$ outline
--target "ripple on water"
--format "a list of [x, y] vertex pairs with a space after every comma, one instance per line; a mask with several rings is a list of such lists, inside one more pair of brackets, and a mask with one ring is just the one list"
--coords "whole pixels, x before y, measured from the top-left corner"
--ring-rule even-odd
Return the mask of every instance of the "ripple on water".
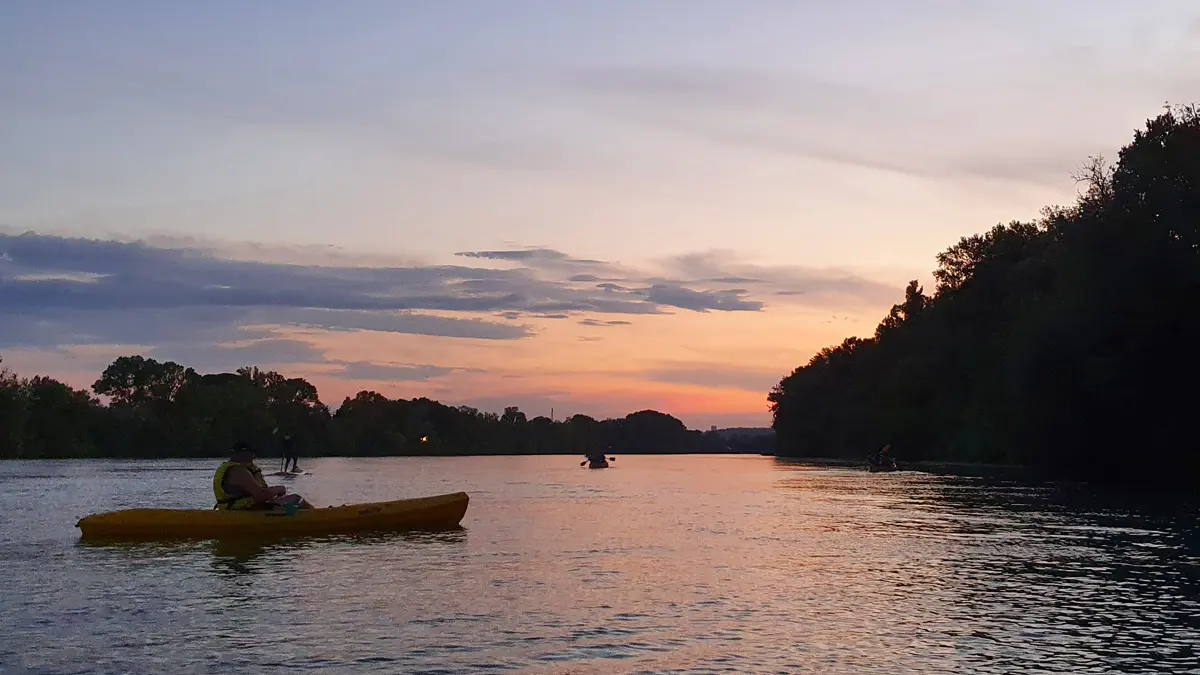
[[[1068, 499], [1051, 486], [903, 473], [889, 474], [805, 466], [758, 457], [625, 457], [618, 472], [583, 472], [570, 457], [482, 458], [312, 459], [312, 475], [288, 483], [316, 503], [344, 503], [467, 490], [473, 498], [462, 532], [325, 538], [244, 548], [211, 543], [116, 546], [78, 545], [74, 521], [86, 513], [151, 503], [206, 506], [208, 464], [201, 462], [0, 462], [0, 673], [395, 673], [889, 673], [1200, 672], [1200, 549], [1194, 504], [1164, 510], [1075, 494]], [[49, 509], [37, 498], [48, 491], [59, 496]]]

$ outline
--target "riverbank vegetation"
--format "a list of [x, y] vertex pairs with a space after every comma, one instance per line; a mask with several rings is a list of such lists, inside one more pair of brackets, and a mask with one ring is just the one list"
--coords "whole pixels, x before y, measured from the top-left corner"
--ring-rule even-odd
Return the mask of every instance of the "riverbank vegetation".
[[1200, 332], [1200, 109], [1173, 106], [1138, 130], [1112, 166], [1095, 157], [1078, 174], [1082, 194], [1071, 207], [1047, 207], [1037, 221], [1006, 223], [960, 241], [937, 256], [936, 286], [929, 294], [914, 280], [871, 336], [846, 338], [841, 344], [825, 348], [781, 380], [768, 395], [779, 456], [862, 457], [889, 442], [898, 459], [988, 462], [1039, 467], [1059, 475], [1133, 482], [1178, 479], [1200, 483], [1200, 465], [1194, 429], [1198, 359], [1194, 343]]
[[588, 452], [634, 454], [753, 452], [767, 450], [774, 434], [731, 430], [703, 432], [688, 429], [676, 417], [646, 409], [618, 419], [599, 420], [580, 414], [558, 422], [541, 416], [530, 419], [515, 406], [498, 415], [464, 406], [452, 407], [426, 398], [393, 400], [373, 391], [362, 391], [332, 412], [309, 381], [247, 366], [232, 373], [201, 374], [178, 363], [128, 355], [115, 360], [87, 392], [42, 376], [24, 378], [0, 368], [0, 458], [105, 457], [211, 457], [224, 455], [235, 440], [254, 442], [261, 455], [279, 456], [283, 434], [291, 435], [302, 455], [378, 456], [402, 455], [584, 454]]

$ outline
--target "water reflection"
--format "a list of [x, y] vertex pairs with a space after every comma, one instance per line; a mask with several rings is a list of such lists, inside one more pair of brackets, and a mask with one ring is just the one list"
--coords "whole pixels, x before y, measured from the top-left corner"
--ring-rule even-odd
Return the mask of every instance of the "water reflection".
[[211, 553], [213, 557], [213, 567], [216, 571], [228, 574], [247, 575], [261, 573], [262, 568], [254, 562], [267, 552], [271, 545], [263, 542], [234, 540], [216, 540], [211, 543]]
[[[788, 475], [776, 483], [785, 494], [824, 495], [855, 511], [858, 533], [891, 539], [942, 542], [935, 556], [942, 566], [935, 578], [911, 568], [903, 575], [926, 589], [935, 588], [956, 600], [943, 606], [939, 635], [966, 635], [961, 627], [971, 626], [970, 640], [959, 643], [958, 652], [976, 667], [1022, 669], [1033, 661], [1059, 673], [1114, 669], [1120, 672], [1183, 672], [1200, 664], [1195, 648], [1200, 619], [1200, 549], [1197, 539], [1197, 505], [1194, 499], [1155, 500], [1068, 484], [1040, 483], [1031, 485], [1001, 478], [911, 474], [858, 474], [851, 469], [826, 470], [794, 465], [777, 468]], [[923, 555], [923, 565], [929, 565], [933, 556]]]
[[[319, 553], [321, 548], [335, 548], [352, 547], [363, 549], [378, 547], [406, 545], [412, 547], [434, 544], [443, 547], [450, 545], [462, 546], [466, 543], [467, 529], [460, 525], [436, 530], [341, 534], [303, 537], [289, 536], [221, 539], [194, 541], [138, 542], [80, 540], [75, 543], [78, 548], [112, 552], [132, 559], [155, 560], [169, 562], [195, 556], [198, 552], [211, 555], [213, 570], [224, 574], [245, 575], [259, 574], [266, 570], [281, 572], [280, 561], [299, 552], [309, 550]], [[273, 560], [268, 566], [261, 563], [264, 558]]]
[[[68, 673], [249, 672], [280, 674], [312, 669], [343, 673], [439, 672], [624, 673], [898, 673], [1185, 672], [1196, 667], [1200, 616], [1195, 506], [1142, 503], [1065, 486], [992, 477], [959, 478], [922, 472], [868, 473], [857, 467], [819, 467], [755, 457], [624, 457], [620, 472], [586, 472], [551, 458], [312, 460], [304, 491], [330, 504], [466, 490], [473, 496], [464, 526], [450, 532], [419, 532], [247, 542], [221, 541], [163, 544], [80, 544], [71, 518], [123, 504], [153, 503], [165, 490], [182, 505], [207, 502], [209, 486], [184, 464], [134, 475], [102, 463], [44, 465], [0, 464], [0, 561], [0, 672]], [[63, 496], [60, 511], [34, 507], [47, 491]]]

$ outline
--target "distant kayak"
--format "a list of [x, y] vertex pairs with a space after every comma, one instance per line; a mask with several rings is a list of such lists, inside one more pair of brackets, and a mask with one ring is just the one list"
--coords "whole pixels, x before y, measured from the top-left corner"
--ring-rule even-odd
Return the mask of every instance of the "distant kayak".
[[144, 540], [219, 539], [273, 536], [295, 536], [450, 528], [457, 526], [467, 511], [469, 497], [464, 491], [429, 497], [347, 505], [317, 509], [287, 512], [201, 509], [168, 509], [140, 508], [90, 515], [76, 522], [84, 540]]
[[607, 468], [610, 466], [609, 462], [615, 461], [616, 457], [596, 456], [590, 456], [580, 463], [581, 467], [586, 465], [589, 469], [598, 469]]
[[306, 471], [278, 471], [269, 475], [280, 476], [308, 476], [313, 475], [312, 472]]
[[866, 457], [867, 468], [869, 472], [882, 472], [895, 471], [899, 470], [895, 459], [889, 453], [892, 444], [888, 443], [881, 450]]

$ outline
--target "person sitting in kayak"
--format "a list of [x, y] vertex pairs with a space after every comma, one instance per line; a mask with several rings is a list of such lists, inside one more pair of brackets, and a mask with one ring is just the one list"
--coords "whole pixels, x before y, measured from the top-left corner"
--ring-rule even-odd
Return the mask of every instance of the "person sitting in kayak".
[[868, 456], [868, 462], [877, 467], [895, 467], [895, 460], [890, 454], [890, 442], [876, 453], [872, 455]]
[[263, 478], [261, 470], [254, 464], [255, 453], [252, 447], [244, 442], [238, 442], [233, 448], [229, 459], [218, 467], [213, 479], [213, 488], [217, 503], [215, 508], [229, 510], [267, 510], [296, 503], [302, 510], [315, 508], [298, 494], [287, 495], [285, 486], [269, 486]]

